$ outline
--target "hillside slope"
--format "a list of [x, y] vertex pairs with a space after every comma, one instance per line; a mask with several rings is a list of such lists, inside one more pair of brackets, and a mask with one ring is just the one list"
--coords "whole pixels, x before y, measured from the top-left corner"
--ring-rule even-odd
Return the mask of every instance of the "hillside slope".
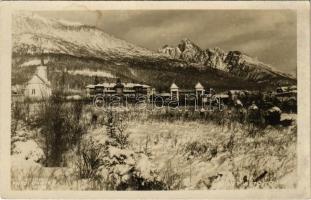
[[157, 54], [150, 51], [114, 37], [95, 27], [79, 24], [74, 24], [66, 22], [54, 20], [55, 19], [46, 19], [40, 16], [27, 13], [23, 13], [15, 16], [13, 22], [13, 45], [14, 47], [13, 52], [18, 53], [24, 50], [22, 53], [31, 54], [37, 54], [44, 50], [44, 53], [65, 54], [83, 57], [96, 57], [105, 59], [112, 58], [119, 56], [131, 57], [138, 56], [152, 56]]

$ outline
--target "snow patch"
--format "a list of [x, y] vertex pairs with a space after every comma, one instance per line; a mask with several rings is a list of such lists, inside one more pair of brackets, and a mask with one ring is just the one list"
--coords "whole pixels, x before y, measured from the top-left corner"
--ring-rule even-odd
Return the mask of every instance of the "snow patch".
[[34, 60], [30, 60], [28, 61], [23, 63], [20, 67], [25, 67], [37, 65], [41, 65], [41, 60], [37, 59], [32, 59]]
[[267, 111], [270, 112], [275, 112], [282, 113], [281, 109], [275, 106], [271, 108]]
[[44, 157], [44, 153], [43, 151], [34, 140], [28, 140], [24, 142], [20, 141], [18, 141], [14, 143], [15, 147], [13, 153], [14, 155], [12, 161], [13, 159], [13, 163], [15, 163], [18, 165], [20, 165], [22, 163], [28, 165], [35, 165]]
[[55, 21], [67, 26], [82, 26], [84, 25], [78, 22], [68, 21], [61, 19], [56, 19], [57, 18], [53, 19], [54, 20], [56, 20]]
[[95, 76], [110, 78], [116, 78], [116, 76], [115, 76], [109, 72], [103, 71], [99, 71], [83, 70], [69, 70], [68, 73], [70, 74], [77, 75], [92, 76], [90, 77]]
[[153, 175], [156, 170], [154, 165], [153, 164], [146, 155], [142, 155], [142, 156], [137, 162], [135, 167], [137, 171], [139, 176], [142, 177], [147, 180], [153, 180], [154, 178], [154, 176]]

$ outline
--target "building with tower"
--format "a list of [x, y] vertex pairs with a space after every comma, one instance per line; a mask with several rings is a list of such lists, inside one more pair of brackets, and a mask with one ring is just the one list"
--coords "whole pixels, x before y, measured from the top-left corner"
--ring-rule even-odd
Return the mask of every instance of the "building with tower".
[[31, 78], [26, 84], [24, 92], [25, 98], [33, 99], [38, 100], [46, 99], [46, 98], [50, 97], [52, 92], [51, 88], [51, 84], [47, 76], [47, 66], [39, 65], [41, 66], [38, 66], [35, 73]]

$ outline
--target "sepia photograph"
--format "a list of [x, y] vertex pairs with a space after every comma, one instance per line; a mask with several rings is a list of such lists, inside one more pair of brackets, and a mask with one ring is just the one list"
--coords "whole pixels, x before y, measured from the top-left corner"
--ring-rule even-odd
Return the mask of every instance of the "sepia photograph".
[[22, 9], [11, 12], [11, 44], [10, 87], [10, 133], [6, 133], [10, 141], [9, 186], [12, 191], [165, 191], [258, 190], [297, 189], [300, 180], [298, 164], [298, 131], [305, 128], [299, 127], [298, 106], [298, 72], [299, 54], [297, 9], [156, 9], [85, 9], [79, 10], [41, 9]]

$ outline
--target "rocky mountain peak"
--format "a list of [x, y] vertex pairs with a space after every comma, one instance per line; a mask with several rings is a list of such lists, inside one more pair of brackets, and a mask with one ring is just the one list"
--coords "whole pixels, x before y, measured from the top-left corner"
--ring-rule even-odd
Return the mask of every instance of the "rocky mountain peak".
[[215, 69], [227, 72], [233, 75], [247, 80], [258, 81], [263, 81], [271, 79], [278, 79], [277, 77], [284, 79], [292, 79], [289, 75], [273, 70], [270, 66], [259, 61], [246, 55], [239, 51], [232, 51], [226, 52], [220, 48], [217, 47], [213, 48], [209, 48], [204, 50], [187, 38], [185, 38], [175, 47], [171, 47], [167, 46], [158, 52], [164, 53], [170, 57], [175, 59], [179, 59], [185, 61], [190, 65], [197, 66], [201, 70], [211, 69]]
[[198, 47], [194, 42], [193, 43], [190, 39], [186, 38], [182, 40], [181, 41], [178, 45], [178, 49], [179, 48], [181, 52], [188, 51], [201, 51], [200, 47]]

